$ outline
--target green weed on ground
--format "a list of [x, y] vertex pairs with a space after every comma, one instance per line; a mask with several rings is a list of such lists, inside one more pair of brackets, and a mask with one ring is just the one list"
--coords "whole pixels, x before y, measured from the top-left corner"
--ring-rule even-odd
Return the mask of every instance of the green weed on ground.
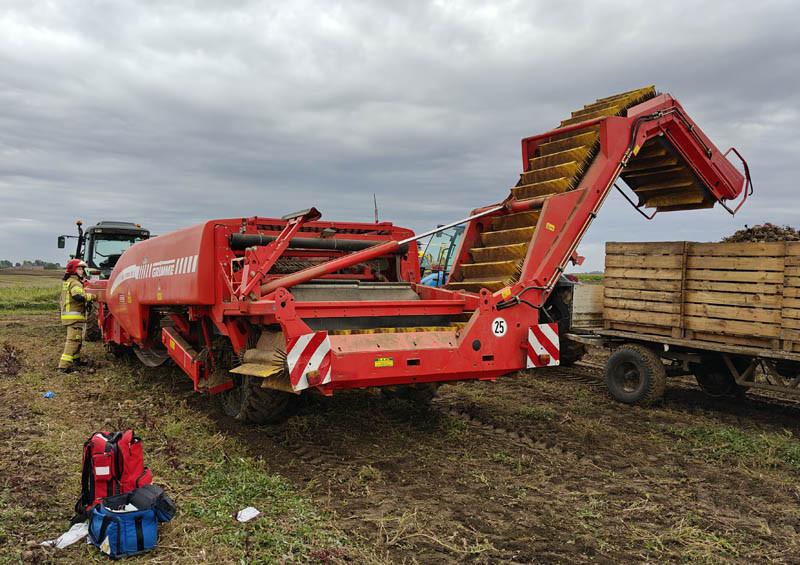
[[[228, 547], [232, 555], [239, 554], [248, 562], [257, 558], [264, 559], [268, 556], [280, 561], [314, 561], [346, 554], [347, 539], [326, 527], [325, 518], [297, 493], [287, 480], [268, 471], [262, 461], [238, 457], [221, 462], [206, 473], [202, 481], [191, 495], [189, 504], [185, 506], [185, 512], [203, 523], [204, 527], [198, 530], [198, 535], [206, 536], [216, 544]], [[245, 524], [235, 522], [230, 509], [240, 509], [253, 505], [262, 512], [261, 516]]]
[[[738, 556], [738, 551], [734, 543], [719, 533], [701, 526], [695, 516], [688, 515], [679, 519], [673, 526], [659, 534], [643, 533], [644, 547], [648, 554], [659, 555], [671, 548], [680, 548], [687, 562], [694, 563], [716, 563], [729, 562], [730, 557]], [[635, 525], [632, 529], [636, 530]]]
[[[11, 339], [24, 351], [27, 361], [16, 378], [0, 378], [0, 511], [0, 564], [25, 562], [80, 563], [108, 562], [97, 550], [80, 543], [61, 551], [38, 547], [38, 541], [54, 538], [65, 530], [80, 486], [80, 444], [93, 430], [134, 428], [146, 444], [146, 463], [154, 470], [156, 483], [165, 488], [179, 508], [175, 519], [160, 528], [157, 548], [136, 561], [164, 563], [296, 563], [381, 562], [381, 558], [336, 526], [333, 516], [312, 501], [311, 495], [271, 468], [268, 458], [275, 455], [267, 445], [265, 457], [253, 456], [236, 433], [224, 433], [217, 424], [215, 411], [200, 410], [191, 389], [174, 367], [143, 370], [135, 365], [104, 360], [100, 342], [85, 343], [87, 357], [97, 362], [96, 370], [61, 376], [49, 368], [58, 357], [64, 338], [56, 320], [51, 323], [29, 323], [13, 327], [0, 325], [0, 343]], [[236, 522], [234, 512], [253, 505], [263, 514], [249, 523]], [[54, 399], [43, 398], [42, 391], [54, 390]]]
[[770, 468], [786, 466], [800, 472], [800, 441], [790, 433], [765, 433], [725, 426], [694, 425], [685, 427], [667, 426], [666, 431], [675, 437], [688, 448], [690, 452], [707, 460], [716, 461], [753, 468]]
[[604, 275], [601, 273], [590, 273], [592, 274], [584, 273], [579, 273], [575, 275], [581, 283], [594, 284], [602, 283]]
[[51, 310], [55, 312], [58, 310], [58, 288], [53, 286], [45, 287], [36, 287], [18, 285], [4, 287], [0, 286], [0, 312], [25, 311], [42, 311]]
[[536, 422], [542, 421], [547, 422], [555, 420], [559, 413], [553, 408], [548, 406], [527, 405], [525, 406], [521, 406], [519, 410], [520, 415], [531, 421]]

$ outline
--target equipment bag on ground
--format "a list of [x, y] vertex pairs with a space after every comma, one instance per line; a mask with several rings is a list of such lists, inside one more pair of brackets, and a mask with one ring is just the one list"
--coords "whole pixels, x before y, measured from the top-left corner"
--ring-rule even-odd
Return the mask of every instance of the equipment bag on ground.
[[89, 529], [89, 538], [91, 543], [114, 559], [147, 551], [153, 549], [157, 542], [157, 523], [170, 521], [176, 512], [175, 504], [159, 486], [147, 485], [128, 493], [106, 498], [91, 510]]
[[128, 493], [106, 498], [101, 503], [106, 507], [112, 510], [121, 510], [130, 504], [140, 510], [147, 509], [153, 509], [159, 522], [169, 522], [174, 516], [176, 512], [176, 506], [170, 497], [166, 494], [162, 488], [154, 484], [150, 484], [136, 489]]
[[152, 482], [152, 471], [144, 466], [141, 440], [129, 429], [122, 432], [96, 432], [84, 443], [81, 488], [81, 494], [76, 504], [74, 522], [84, 520], [95, 504], [106, 497], [126, 493]]
[[157, 542], [157, 519], [155, 510], [151, 507], [142, 510], [122, 511], [114, 511], [102, 504], [98, 504], [91, 511], [89, 526], [89, 538], [92, 544], [111, 557], [116, 558], [140, 553], [153, 549]]

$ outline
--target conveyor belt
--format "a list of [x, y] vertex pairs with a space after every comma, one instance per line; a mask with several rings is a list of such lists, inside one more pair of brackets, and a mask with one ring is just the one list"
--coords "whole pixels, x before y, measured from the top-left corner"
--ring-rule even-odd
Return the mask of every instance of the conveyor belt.
[[[517, 281], [537, 225], [542, 203], [532, 210], [496, 217], [470, 248], [468, 262], [461, 264], [460, 280], [449, 282], [445, 288], [479, 293], [481, 288], [497, 291]], [[594, 161], [600, 146], [600, 125], [595, 123], [582, 128], [554, 134], [541, 142], [516, 186], [511, 189], [513, 197], [519, 201], [556, 195], [576, 188]], [[639, 205], [664, 210], [709, 207], [714, 203], [683, 161], [668, 145], [652, 139], [638, 151], [621, 176], [639, 197]], [[602, 117], [624, 115], [628, 109], [656, 96], [655, 87], [650, 86], [600, 99], [572, 113], [571, 117], [562, 121], [559, 128]]]

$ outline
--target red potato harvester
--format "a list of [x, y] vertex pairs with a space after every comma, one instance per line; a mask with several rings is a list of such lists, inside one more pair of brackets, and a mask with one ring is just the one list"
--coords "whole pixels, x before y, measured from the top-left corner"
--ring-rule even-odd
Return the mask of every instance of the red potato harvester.
[[[576, 248], [618, 177], [623, 179], [639, 201], [627, 197], [640, 213], [714, 207], [717, 202], [734, 214], [752, 190], [745, 162], [743, 175], [730, 161], [717, 149], [672, 97], [649, 87], [598, 100], [578, 111], [552, 131], [522, 140], [523, 173], [504, 201], [474, 210], [468, 218], [420, 235], [388, 223], [323, 222], [314, 208], [277, 219], [259, 217], [213, 220], [138, 243], [124, 252], [107, 281], [93, 281], [89, 288], [100, 295], [99, 322], [105, 342], [114, 350], [131, 347], [144, 364], [155, 367], [170, 358], [190, 377], [197, 391], [223, 395], [223, 405], [227, 414], [247, 421], [270, 422], [281, 419], [301, 392], [311, 388], [329, 396], [336, 390], [384, 386], [393, 393], [419, 398], [431, 397], [438, 383], [459, 380], [493, 380], [502, 375], [569, 361], [559, 338], [568, 329], [569, 311], [558, 285], [568, 260], [580, 262]], [[442, 289], [419, 285], [418, 239], [460, 223], [466, 227], [449, 280]], [[741, 203], [733, 210], [728, 203], [742, 195]]]

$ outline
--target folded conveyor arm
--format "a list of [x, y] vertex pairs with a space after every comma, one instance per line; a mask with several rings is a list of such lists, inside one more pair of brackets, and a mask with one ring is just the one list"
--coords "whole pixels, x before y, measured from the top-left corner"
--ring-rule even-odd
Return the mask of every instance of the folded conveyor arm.
[[749, 181], [708, 138], [669, 94], [656, 94], [653, 86], [599, 100], [576, 112], [552, 131], [522, 140], [523, 173], [499, 213], [472, 222], [467, 227], [447, 289], [477, 292], [482, 288], [518, 301], [523, 293], [528, 302], [538, 305], [543, 303], [617, 179], [621, 177], [637, 196], [637, 206], [662, 211], [708, 208], [719, 202], [729, 209], [726, 203], [740, 196]]

